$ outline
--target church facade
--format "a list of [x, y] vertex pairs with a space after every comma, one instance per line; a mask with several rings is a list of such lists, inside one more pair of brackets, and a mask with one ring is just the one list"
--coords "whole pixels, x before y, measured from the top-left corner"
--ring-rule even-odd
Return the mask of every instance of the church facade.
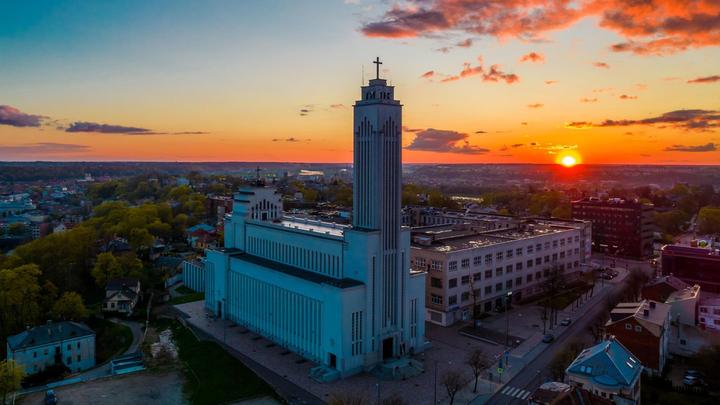
[[318, 364], [313, 371], [315, 378], [325, 381], [371, 370], [382, 363], [421, 351], [424, 347], [425, 272], [412, 270], [410, 264], [410, 229], [401, 226], [402, 105], [394, 97], [394, 88], [378, 75], [361, 88], [361, 99], [354, 104], [354, 173], [352, 226], [342, 225], [286, 216], [283, 212], [281, 198], [274, 188], [260, 183], [240, 190], [233, 196], [233, 212], [225, 218], [225, 248], [207, 251], [205, 270], [205, 306], [220, 317], [237, 323]]

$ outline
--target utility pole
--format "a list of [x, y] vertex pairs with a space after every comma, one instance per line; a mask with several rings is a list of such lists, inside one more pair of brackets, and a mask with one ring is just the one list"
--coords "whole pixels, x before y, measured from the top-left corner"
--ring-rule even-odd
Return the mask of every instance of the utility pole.
[[509, 320], [510, 314], [509, 312], [512, 294], [512, 291], [508, 291], [506, 297], [506, 306], [505, 310], [506, 314], [506, 331], [505, 342], [506, 350], [509, 350]]

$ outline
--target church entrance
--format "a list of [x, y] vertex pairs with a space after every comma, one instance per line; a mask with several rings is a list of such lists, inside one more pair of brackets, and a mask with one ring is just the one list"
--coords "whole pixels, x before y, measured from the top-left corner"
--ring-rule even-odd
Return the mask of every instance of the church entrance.
[[383, 360], [391, 359], [394, 355], [394, 337], [388, 337], [382, 341]]

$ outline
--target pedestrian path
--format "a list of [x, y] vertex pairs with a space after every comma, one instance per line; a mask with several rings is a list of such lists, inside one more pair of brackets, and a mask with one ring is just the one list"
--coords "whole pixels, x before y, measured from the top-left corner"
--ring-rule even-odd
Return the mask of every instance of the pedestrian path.
[[531, 392], [524, 389], [519, 388], [506, 385], [500, 392], [502, 394], [507, 396], [516, 398], [522, 400], [526, 399], [530, 396]]

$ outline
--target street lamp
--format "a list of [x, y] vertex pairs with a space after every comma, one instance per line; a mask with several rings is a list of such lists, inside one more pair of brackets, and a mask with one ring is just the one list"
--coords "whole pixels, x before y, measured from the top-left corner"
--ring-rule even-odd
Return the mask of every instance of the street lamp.
[[506, 309], [505, 307], [506, 315], [506, 330], [505, 343], [506, 349], [509, 349], [509, 318], [510, 316], [509, 312], [512, 294], [512, 291], [508, 291], [506, 295]]

